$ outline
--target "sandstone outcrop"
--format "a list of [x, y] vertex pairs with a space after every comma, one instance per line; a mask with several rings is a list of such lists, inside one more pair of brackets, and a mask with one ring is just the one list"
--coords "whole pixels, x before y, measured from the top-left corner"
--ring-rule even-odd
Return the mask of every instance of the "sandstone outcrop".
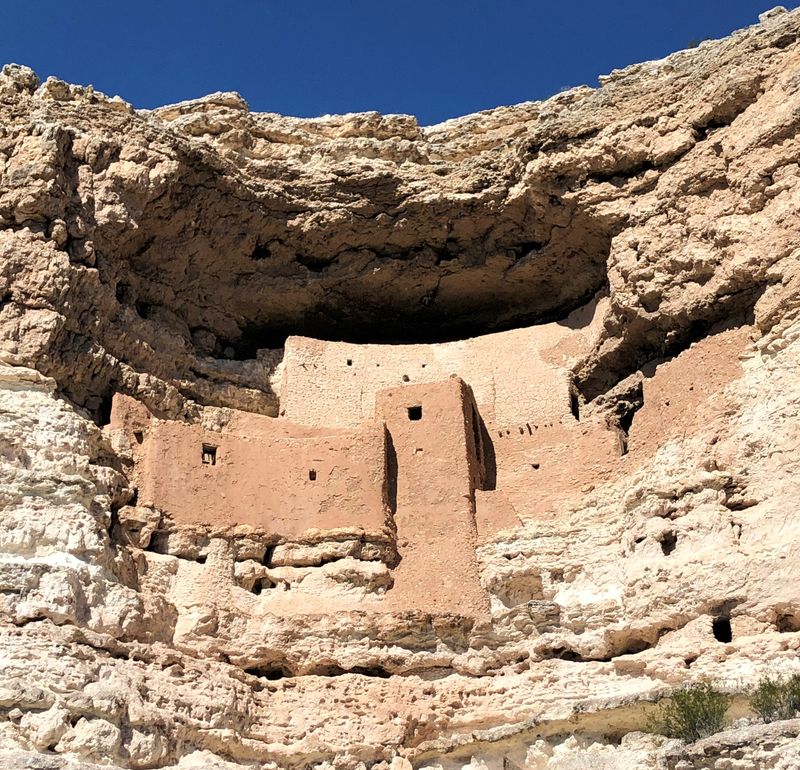
[[[453, 768], [793, 768], [800, 762], [800, 720], [759, 725], [743, 696], [762, 675], [800, 673], [800, 608], [797, 507], [800, 470], [800, 12], [777, 9], [731, 37], [604, 76], [600, 84], [423, 128], [408, 116], [366, 114], [300, 119], [251, 112], [241, 96], [227, 92], [151, 111], [8, 64], [0, 76], [0, 762], [14, 768]], [[652, 701], [708, 677], [733, 696], [731, 729], [691, 746], [644, 732]]]

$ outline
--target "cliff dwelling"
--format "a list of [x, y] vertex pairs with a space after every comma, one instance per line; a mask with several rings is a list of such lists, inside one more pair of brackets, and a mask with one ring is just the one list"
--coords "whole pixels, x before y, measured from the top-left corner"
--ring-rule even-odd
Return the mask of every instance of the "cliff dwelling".
[[[145, 770], [562, 770], [579, 767], [690, 770], [800, 767], [800, 701], [788, 698], [800, 679], [800, 571], [797, 509], [800, 448], [800, 12], [777, 9], [734, 35], [603, 76], [599, 85], [422, 127], [412, 116], [369, 113], [297, 118], [253, 111], [238, 93], [219, 93], [151, 110], [9, 64], [0, 73], [0, 767]], [[686, 691], [723, 705], [718, 731], [698, 739], [653, 723]], [[757, 689], [785, 699], [758, 711]]]
[[[574, 405], [574, 388], [567, 364], [591, 343], [600, 301], [577, 313], [571, 323], [536, 326], [438, 345], [359, 345], [293, 337], [288, 339], [281, 364], [280, 406], [275, 417], [234, 409], [220, 410], [206, 423], [155, 418], [143, 404], [124, 394], [114, 395], [108, 432], [130, 447], [137, 512], [120, 511], [121, 526], [139, 532], [143, 510], [150, 510], [159, 523], [149, 534], [148, 550], [181, 554], [179, 542], [194, 542], [185, 555], [205, 561], [207, 547], [196, 544], [219, 538], [234, 543], [245, 534], [263, 545], [260, 569], [252, 570], [238, 587], [261, 595], [264, 611], [295, 612], [306, 581], [292, 581], [289, 569], [320, 567], [335, 560], [354, 559], [384, 573], [368, 590], [328, 601], [378, 611], [427, 610], [488, 618], [489, 596], [481, 584], [475, 548], [530, 514], [530, 469], [536, 469], [537, 516], [548, 517], [561, 494], [570, 494], [576, 477], [588, 480], [609, 472], [619, 453], [618, 427], [603, 419], [580, 423]], [[263, 593], [263, 577], [283, 590]], [[600, 459], [587, 465], [580, 452]], [[336, 546], [344, 541], [356, 544], [348, 550]]]

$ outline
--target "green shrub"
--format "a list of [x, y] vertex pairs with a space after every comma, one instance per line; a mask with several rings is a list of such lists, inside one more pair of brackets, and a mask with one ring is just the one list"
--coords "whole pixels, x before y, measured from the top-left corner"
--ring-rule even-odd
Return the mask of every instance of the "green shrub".
[[800, 711], [800, 675], [794, 675], [786, 680], [763, 677], [750, 695], [750, 705], [753, 711], [761, 717], [764, 722], [770, 722], [794, 718]]
[[718, 691], [708, 682], [703, 682], [675, 692], [667, 702], [659, 705], [659, 710], [648, 718], [648, 728], [652, 731], [688, 742], [692, 742], [708, 736], [720, 731], [724, 727], [726, 714], [730, 701], [730, 697]]

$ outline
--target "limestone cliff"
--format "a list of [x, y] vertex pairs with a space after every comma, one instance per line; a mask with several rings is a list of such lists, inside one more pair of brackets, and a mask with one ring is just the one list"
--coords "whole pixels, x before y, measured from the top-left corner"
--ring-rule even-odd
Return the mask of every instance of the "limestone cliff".
[[[748, 30], [600, 78], [600, 85], [422, 128], [409, 116], [366, 114], [300, 119], [253, 113], [238, 94], [224, 93], [151, 111], [8, 64], [0, 77], [0, 762], [14, 768], [464, 768], [793, 768], [800, 764], [800, 720], [761, 725], [749, 717], [743, 695], [764, 673], [800, 673], [800, 577], [797, 512], [800, 466], [800, 13], [775, 9]], [[732, 728], [691, 747], [642, 732], [652, 701], [706, 677], [733, 695]], [[268, 523], [259, 505], [271, 493]]]

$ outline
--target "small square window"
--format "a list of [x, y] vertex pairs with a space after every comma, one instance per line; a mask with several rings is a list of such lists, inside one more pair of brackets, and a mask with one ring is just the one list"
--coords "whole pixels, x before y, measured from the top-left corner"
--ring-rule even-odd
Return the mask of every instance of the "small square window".
[[202, 463], [208, 465], [216, 465], [217, 453], [217, 447], [209, 444], [202, 444]]
[[347, 366], [352, 366], [353, 364], [353, 363], [352, 359], [347, 359]]
[[407, 407], [408, 419], [412, 421], [418, 421], [422, 419], [422, 408], [421, 404], [416, 406]]

